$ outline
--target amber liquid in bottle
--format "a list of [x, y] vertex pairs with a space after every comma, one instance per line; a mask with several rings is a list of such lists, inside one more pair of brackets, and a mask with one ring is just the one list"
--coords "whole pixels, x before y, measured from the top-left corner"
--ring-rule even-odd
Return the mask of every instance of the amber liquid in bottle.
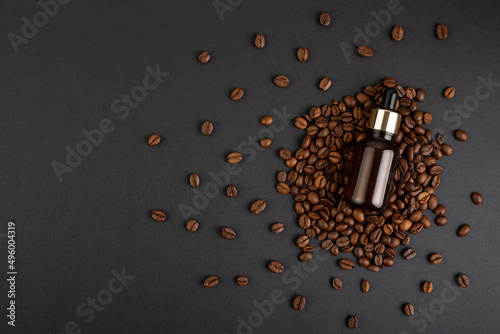
[[354, 155], [353, 164], [345, 192], [344, 197], [346, 201], [355, 206], [368, 210], [383, 211], [387, 205], [391, 189], [394, 183], [394, 175], [399, 157], [399, 151], [394, 147], [395, 134], [379, 130], [368, 129], [367, 132], [368, 137], [358, 143], [354, 151]]

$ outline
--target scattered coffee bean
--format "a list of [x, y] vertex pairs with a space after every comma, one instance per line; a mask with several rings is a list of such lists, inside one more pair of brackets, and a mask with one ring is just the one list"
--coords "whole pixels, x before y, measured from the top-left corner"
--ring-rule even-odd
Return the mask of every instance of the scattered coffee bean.
[[410, 317], [414, 315], [414, 306], [411, 304], [406, 304], [404, 307], [404, 311], [406, 315]]
[[272, 261], [271, 263], [270, 261], [269, 268], [270, 270], [275, 273], [282, 273], [284, 270], [284, 265], [277, 261]]
[[343, 259], [339, 261], [339, 263], [340, 267], [345, 270], [352, 270], [354, 267], [354, 263], [352, 261], [345, 259]]
[[219, 282], [218, 276], [212, 275], [206, 278], [204, 282], [204, 286], [208, 288], [212, 288], [216, 286]]
[[483, 200], [483, 198], [481, 194], [476, 192], [472, 193], [471, 197], [474, 204], [478, 205], [482, 204]]
[[466, 141], [468, 140], [468, 136], [466, 132], [463, 130], [456, 130], [454, 133], [455, 138], [460, 141]]
[[452, 155], [453, 151], [452, 145], [451, 147], [449, 144], [445, 144], [443, 145], [442, 146], [442, 151], [444, 155], [448, 156]]
[[221, 233], [222, 236], [227, 239], [230, 240], [234, 239], [236, 235], [235, 231], [233, 229], [226, 227], [224, 228], [222, 228]]
[[151, 135], [148, 140], [148, 144], [152, 146], [155, 146], [159, 144], [161, 140], [161, 137], [159, 135], [155, 134], [153, 135]]
[[307, 235], [303, 235], [299, 237], [296, 242], [299, 247], [302, 248], [306, 246], [309, 242], [309, 237]]
[[299, 61], [304, 62], [308, 59], [308, 50], [305, 48], [299, 48], [297, 51], [297, 57]]
[[292, 158], [291, 153], [288, 149], [284, 148], [282, 148], [279, 152], [280, 157], [285, 160], [288, 160]]
[[322, 12], [320, 16], [320, 24], [325, 27], [330, 25], [331, 21], [331, 17], [330, 13], [326, 12]]
[[251, 207], [251, 212], [254, 214], [259, 214], [264, 211], [264, 210], [266, 207], [266, 202], [263, 200], [258, 200], [254, 202]]
[[257, 34], [255, 38], [255, 39], [254, 43], [257, 48], [262, 49], [265, 45], [265, 36], [262, 34]]
[[228, 197], [233, 198], [237, 196], [237, 188], [233, 185], [229, 185], [226, 190], [226, 193]]
[[307, 125], [307, 121], [304, 118], [300, 117], [298, 119], [297, 117], [294, 121], [295, 126], [300, 129], [306, 129]]
[[470, 282], [468, 276], [464, 274], [460, 274], [459, 276], [458, 274], [457, 281], [458, 283], [461, 288], [467, 288], [469, 286]]
[[189, 178], [189, 182], [192, 187], [198, 187], [200, 183], [200, 179], [198, 175], [196, 174], [191, 174]]
[[332, 281], [332, 285], [335, 290], [341, 290], [342, 288], [342, 282], [340, 278], [336, 277], [334, 277]]
[[459, 237], [464, 237], [468, 235], [470, 233], [471, 229], [470, 225], [466, 224], [464, 224], [460, 226], [457, 233]]
[[430, 255], [430, 262], [433, 264], [438, 264], [442, 262], [442, 255], [438, 253], [437, 253]]
[[372, 57], [374, 54], [374, 52], [370, 47], [362, 45], [357, 48], [358, 53], [360, 56], [368, 58], [368, 57]]
[[232, 164], [238, 163], [242, 161], [242, 157], [241, 153], [237, 152], [232, 152], [234, 153], [230, 153], [227, 157], [227, 161]]
[[278, 183], [277, 188], [278, 192], [281, 194], [285, 195], [290, 193], [290, 187], [285, 183]]
[[198, 229], [199, 225], [198, 221], [194, 220], [189, 220], [186, 226], [186, 229], [190, 232], [194, 232]]
[[414, 258], [416, 255], [416, 250], [413, 248], [409, 248], [403, 253], [403, 257], [407, 260], [410, 260]]
[[213, 123], [209, 121], [205, 121], [202, 126], [201, 129], [202, 134], [206, 136], [209, 136], [213, 131]]
[[272, 143], [272, 139], [268, 138], [263, 138], [261, 139], [260, 139], [259, 143], [261, 147], [266, 148], [270, 147]]
[[245, 276], [240, 276], [238, 277], [237, 277], [236, 281], [238, 285], [242, 286], [246, 286], [248, 283], [248, 278]]
[[278, 75], [274, 80], [275, 85], [282, 88], [290, 86], [289, 85], [290, 81], [288, 77], [283, 75]]
[[331, 86], [332, 82], [330, 78], [326, 77], [325, 77], [320, 81], [319, 86], [319, 88], [324, 91], [328, 90]]
[[211, 56], [209, 52], [205, 51], [201, 53], [200, 53], [198, 57], [198, 60], [202, 63], [207, 63], [210, 59]]
[[271, 228], [272, 232], [276, 234], [280, 233], [284, 231], [284, 224], [280, 223], [276, 223], [274, 224], [273, 224]]
[[313, 254], [310, 252], [304, 252], [299, 255], [299, 260], [303, 262], [305, 262], [309, 261], [313, 258]]
[[293, 304], [293, 308], [296, 310], [301, 311], [305, 308], [306, 302], [306, 300], [304, 296], [299, 295], [294, 299]]
[[370, 284], [367, 280], [363, 280], [361, 286], [361, 288], [364, 293], [368, 293], [368, 292], [370, 288]]
[[426, 91], [423, 89], [418, 89], [416, 93], [416, 98], [415, 96], [416, 101], [421, 102], [423, 102], [425, 99], [426, 95]]
[[358, 328], [357, 327], [359, 322], [357, 317], [353, 315], [349, 317], [348, 322], [348, 327], [352, 329]]
[[404, 31], [402, 27], [400, 26], [395, 26], [392, 31], [392, 37], [395, 41], [399, 41], [398, 42], [402, 40], [404, 33]]
[[431, 282], [427, 281], [425, 282], [424, 283], [422, 289], [425, 293], [429, 293], [432, 292], [433, 288], [433, 284]]
[[260, 121], [262, 125], [263, 125], [267, 126], [272, 124], [273, 122], [273, 117], [271, 116], [266, 116], [262, 117]]
[[444, 96], [448, 99], [450, 99], [454, 97], [455, 93], [455, 87], [448, 87], [444, 92]]
[[157, 221], [157, 222], [161, 222], [165, 221], [166, 217], [166, 214], [164, 212], [157, 210], [153, 210], [151, 214], [153, 219]]
[[240, 100], [243, 96], [244, 92], [243, 89], [239, 88], [235, 88], [231, 93], [231, 99], [235, 101]]
[[443, 24], [439, 24], [437, 27], [436, 34], [437, 32], [437, 37], [441, 40], [443, 40], [447, 38], [448, 36], [448, 28]]
[[277, 178], [278, 182], [282, 183], [287, 181], [287, 173], [285, 171], [282, 171], [278, 172]]

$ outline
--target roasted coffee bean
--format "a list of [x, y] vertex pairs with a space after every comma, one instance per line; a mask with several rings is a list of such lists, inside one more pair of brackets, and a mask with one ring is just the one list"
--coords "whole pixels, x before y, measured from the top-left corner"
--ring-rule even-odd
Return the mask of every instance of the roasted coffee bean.
[[474, 204], [478, 205], [482, 204], [483, 200], [482, 194], [475, 192], [473, 194], [472, 192], [471, 198]]
[[261, 124], [267, 126], [272, 124], [273, 122], [273, 117], [271, 116], [263, 116], [260, 121]]
[[454, 133], [455, 138], [460, 141], [466, 141], [468, 140], [468, 136], [466, 132], [463, 130], [456, 130]]
[[468, 235], [470, 233], [471, 229], [470, 225], [466, 224], [464, 224], [460, 226], [457, 233], [459, 237], [464, 237]]
[[374, 272], [379, 272], [380, 270], [380, 266], [379, 266], [372, 264], [368, 266], [368, 269]]
[[299, 260], [303, 262], [305, 262], [310, 261], [313, 257], [312, 253], [310, 252], [304, 252], [299, 255]]
[[209, 52], [205, 51], [204, 51], [199, 54], [198, 59], [201, 63], [207, 63], [210, 59], [211, 56]]
[[275, 82], [276, 86], [284, 88], [289, 86], [290, 81], [288, 77], [283, 75], [278, 75], [274, 80], [274, 84]]
[[272, 232], [276, 234], [280, 233], [284, 231], [284, 225], [281, 223], [276, 223], [274, 224], [273, 224], [271, 228]]
[[155, 146], [159, 144], [161, 140], [161, 137], [159, 135], [155, 134], [153, 135], [151, 135], [148, 140], [148, 144], [152, 146]]
[[192, 187], [198, 187], [200, 183], [200, 179], [198, 175], [196, 174], [191, 174], [189, 178], [189, 182]]
[[257, 48], [262, 49], [265, 45], [265, 36], [262, 34], [257, 34], [255, 38], [255, 39], [254, 43]]
[[311, 253], [315, 251], [315, 249], [312, 245], [308, 245], [304, 247], [301, 249], [305, 252], [309, 252]]
[[404, 32], [403, 28], [400, 26], [395, 26], [392, 31], [392, 37], [394, 40], [399, 42], [403, 38]]
[[246, 286], [248, 283], [248, 278], [244, 276], [240, 276], [238, 277], [237, 277], [236, 281], [238, 285], [242, 286]]
[[284, 171], [280, 171], [279, 173], [278, 171], [277, 179], [279, 182], [283, 182], [287, 181], [287, 173]]
[[207, 120], [202, 124], [201, 131], [203, 135], [208, 136], [213, 133], [213, 123]]
[[437, 37], [441, 40], [443, 40], [447, 38], [448, 36], [448, 28], [443, 24], [439, 24], [436, 29]]
[[191, 232], [195, 232], [198, 229], [199, 225], [198, 221], [194, 220], [189, 220], [186, 226], [186, 229]]
[[426, 94], [425, 90], [421, 89], [418, 89], [416, 93], [416, 95], [415, 99], [419, 102], [423, 102], [425, 100]]
[[409, 248], [403, 253], [403, 257], [407, 260], [410, 260], [414, 258], [416, 255], [416, 250], [413, 248]]
[[350, 316], [348, 320], [348, 324], [349, 328], [353, 329], [357, 328], [357, 327], [359, 323], [358, 318], [356, 316], [352, 315], [353, 316]]
[[331, 78], [325, 77], [320, 81], [319, 86], [319, 88], [324, 91], [328, 90], [330, 87], [332, 83], [332, 80], [330, 79]]
[[436, 254], [432, 254], [429, 259], [432, 264], [438, 264], [442, 262], [442, 255], [438, 253], [434, 253]]
[[282, 148], [279, 152], [280, 157], [285, 160], [288, 160], [292, 158], [291, 152], [287, 149], [286, 148]]
[[469, 286], [470, 282], [468, 276], [464, 274], [460, 274], [459, 276], [458, 274], [457, 281], [458, 283], [461, 288], [467, 288]]
[[235, 88], [231, 93], [230, 98], [235, 101], [239, 100], [243, 97], [244, 93], [243, 89], [239, 88]]
[[307, 122], [304, 118], [300, 117], [294, 120], [294, 123], [297, 128], [302, 129], [302, 130], [307, 128]]
[[447, 88], [446, 88], [444, 92], [444, 96], [448, 99], [450, 99], [454, 97], [455, 93], [455, 87], [449, 87]]
[[237, 188], [233, 185], [229, 185], [226, 190], [226, 193], [228, 197], [233, 198], [237, 196]]
[[264, 210], [266, 207], [266, 202], [263, 200], [258, 200], [254, 202], [251, 207], [251, 212], [254, 214], [259, 214], [264, 211]]
[[306, 300], [304, 296], [299, 295], [294, 299], [293, 304], [293, 308], [296, 310], [301, 311], [305, 308], [306, 302]]
[[438, 216], [440, 217], [436, 217], [435, 221], [436, 225], [441, 226], [442, 226], [446, 225], [448, 221], [446, 216]]
[[370, 285], [368, 281], [367, 280], [363, 280], [361, 286], [361, 288], [364, 293], [368, 293], [369, 289], [370, 289]]
[[278, 192], [285, 195], [290, 193], [290, 188], [287, 184], [283, 183], [278, 183], [277, 187], [276, 187]]
[[415, 225], [414, 223], [410, 229], [410, 231], [412, 234], [416, 234], [420, 233], [423, 228], [423, 224], [421, 223], [416, 223]]
[[330, 25], [331, 21], [331, 17], [330, 13], [326, 12], [322, 12], [320, 16], [320, 24], [325, 27]]
[[234, 239], [236, 235], [235, 231], [230, 228], [226, 227], [224, 228], [222, 228], [221, 233], [222, 236], [227, 239], [230, 240]]
[[297, 50], [297, 57], [299, 61], [304, 62], [308, 59], [308, 51], [307, 49], [302, 47]]
[[277, 261], [274, 261], [270, 262], [269, 266], [268, 266], [271, 271], [275, 273], [282, 273], [284, 270], [284, 265]]
[[206, 278], [204, 282], [204, 286], [208, 288], [212, 288], [216, 286], [219, 282], [219, 278], [217, 276], [213, 275], [211, 275]]
[[404, 311], [406, 315], [410, 317], [414, 315], [414, 306], [411, 304], [406, 304], [404, 307]]
[[242, 157], [241, 153], [237, 152], [232, 152], [234, 153], [230, 153], [227, 157], [227, 162], [232, 163], [230, 164], [235, 164], [241, 162], [243, 157]]
[[153, 219], [157, 221], [157, 222], [161, 222], [165, 221], [166, 217], [166, 214], [164, 212], [157, 210], [153, 210], [151, 214]]
[[452, 155], [453, 151], [452, 145], [451, 147], [449, 144], [444, 144], [442, 147], [442, 151], [444, 155], [448, 156]]
[[342, 288], [342, 282], [340, 278], [336, 277], [334, 277], [332, 281], [332, 285], [335, 290], [341, 290]]
[[433, 284], [431, 282], [427, 281], [423, 283], [422, 289], [425, 293], [429, 293], [432, 292], [433, 288]]
[[345, 259], [343, 259], [339, 261], [339, 263], [340, 267], [345, 270], [352, 270], [354, 267], [354, 263], [352, 261]]
[[299, 247], [302, 248], [309, 244], [310, 238], [306, 235], [301, 235], [297, 240], [296, 242]]
[[374, 51], [369, 47], [364, 45], [357, 47], [358, 54], [363, 57], [367, 57], [365, 58], [371, 57], [374, 55]]

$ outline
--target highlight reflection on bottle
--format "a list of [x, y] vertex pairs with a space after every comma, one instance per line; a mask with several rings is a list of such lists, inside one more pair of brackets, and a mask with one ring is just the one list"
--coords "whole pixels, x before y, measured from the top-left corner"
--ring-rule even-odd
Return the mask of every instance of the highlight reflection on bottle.
[[354, 151], [353, 165], [349, 177], [344, 197], [349, 203], [367, 210], [383, 211], [387, 205], [390, 192], [393, 185], [394, 174], [399, 157], [399, 152], [394, 145], [394, 141], [399, 129], [401, 119], [401, 115], [395, 111], [397, 103], [397, 92], [393, 89], [388, 89], [385, 93], [380, 108], [373, 109], [367, 124], [367, 138], [359, 142]]

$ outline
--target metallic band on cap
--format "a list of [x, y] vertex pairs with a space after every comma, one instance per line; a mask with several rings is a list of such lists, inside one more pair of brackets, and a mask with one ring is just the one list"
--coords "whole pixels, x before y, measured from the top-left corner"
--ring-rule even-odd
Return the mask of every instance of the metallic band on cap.
[[385, 109], [373, 109], [371, 113], [367, 124], [367, 128], [383, 131], [394, 134], [398, 132], [401, 120], [401, 116], [399, 113]]

